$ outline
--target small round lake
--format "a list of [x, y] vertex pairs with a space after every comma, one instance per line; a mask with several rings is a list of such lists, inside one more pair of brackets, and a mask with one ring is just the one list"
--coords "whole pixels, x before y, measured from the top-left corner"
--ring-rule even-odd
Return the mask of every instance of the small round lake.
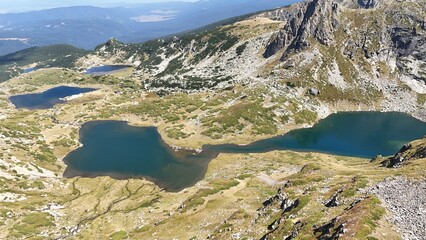
[[85, 74], [96, 75], [106, 75], [124, 71], [132, 66], [126, 65], [105, 65], [103, 66], [93, 67], [88, 69], [84, 72]]
[[52, 108], [54, 105], [66, 102], [61, 98], [63, 98], [83, 93], [90, 92], [97, 89], [91, 88], [83, 88], [64, 86], [59, 86], [61, 87], [56, 87], [45, 91], [41, 93], [27, 94], [12, 96], [8, 99], [18, 108], [37, 109], [47, 109]]
[[205, 145], [201, 153], [185, 150], [175, 151], [163, 141], [156, 128], [150, 127], [134, 127], [120, 121], [97, 121], [84, 124], [80, 131], [80, 140], [83, 146], [67, 155], [64, 160], [68, 167], [64, 173], [64, 177], [71, 177], [82, 176], [86, 177], [107, 176], [118, 178], [144, 177], [169, 191], [177, 191], [194, 184], [203, 178], [209, 162], [220, 153], [258, 153], [276, 150], [287, 150], [321, 152], [338, 155], [370, 158], [376, 155], [393, 155], [404, 143], [423, 137], [426, 133], [426, 123], [402, 113], [355, 112], [333, 114], [325, 119], [320, 121], [311, 128], [294, 130], [284, 135], [256, 142], [243, 146], [230, 144], [218, 145]]

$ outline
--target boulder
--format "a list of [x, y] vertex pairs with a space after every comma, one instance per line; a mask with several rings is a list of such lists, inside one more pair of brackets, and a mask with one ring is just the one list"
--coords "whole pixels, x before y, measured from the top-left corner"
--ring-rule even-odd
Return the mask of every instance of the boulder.
[[382, 155], [378, 155], [376, 156], [369, 161], [371, 162], [382, 161], [383, 160], [383, 156]]
[[314, 88], [310, 88], [308, 91], [309, 94], [313, 96], [317, 96], [321, 93], [320, 92], [318, 89]]

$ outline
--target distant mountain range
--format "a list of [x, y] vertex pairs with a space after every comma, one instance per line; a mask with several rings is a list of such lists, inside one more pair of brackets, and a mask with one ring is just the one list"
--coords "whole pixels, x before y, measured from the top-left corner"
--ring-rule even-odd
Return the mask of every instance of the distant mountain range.
[[54, 44], [70, 44], [79, 48], [92, 49], [97, 45], [113, 37], [126, 42], [142, 42], [155, 38], [200, 27], [224, 19], [252, 12], [279, 7], [295, 2], [295, 0], [204, 0], [196, 2], [173, 2], [142, 4], [111, 8], [104, 8], [85, 6], [68, 7], [21, 13], [0, 14], [0, 56], [34, 46], [42, 46]]

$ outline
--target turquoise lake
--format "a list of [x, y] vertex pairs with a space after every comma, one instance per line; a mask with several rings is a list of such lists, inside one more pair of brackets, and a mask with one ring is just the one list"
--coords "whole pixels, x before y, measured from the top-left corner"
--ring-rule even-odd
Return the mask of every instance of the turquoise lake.
[[334, 114], [320, 121], [311, 128], [293, 130], [284, 135], [251, 143], [243, 146], [231, 144], [217, 145], [204, 145], [202, 153], [186, 150], [175, 151], [163, 141], [156, 128], [152, 127], [134, 127], [120, 121], [95, 121], [84, 124], [80, 131], [80, 140], [83, 146], [67, 155], [64, 160], [68, 167], [64, 173], [64, 177], [71, 177], [82, 176], [86, 177], [109, 176], [120, 179], [144, 177], [169, 191], [179, 191], [194, 184], [203, 178], [209, 162], [221, 153], [258, 153], [276, 150], [290, 150], [306, 152], [322, 152], [336, 155], [371, 158], [377, 155], [392, 155], [401, 148], [404, 143], [426, 136], [426, 123], [402, 113], [356, 112]]
[[9, 99], [16, 108], [39, 109], [47, 109], [52, 108], [55, 104], [65, 103], [65, 101], [60, 99], [70, 96], [82, 93], [90, 92], [97, 90], [93, 88], [84, 88], [64, 86], [59, 86], [61, 87], [56, 87], [45, 91], [41, 93], [27, 94], [12, 96]]

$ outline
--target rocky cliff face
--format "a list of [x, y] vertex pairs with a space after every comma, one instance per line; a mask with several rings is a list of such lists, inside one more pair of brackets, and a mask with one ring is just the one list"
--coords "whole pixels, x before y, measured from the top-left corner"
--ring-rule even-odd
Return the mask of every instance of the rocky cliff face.
[[[296, 53], [302, 51], [316, 42], [324, 46], [334, 48], [352, 60], [356, 59], [359, 51], [364, 59], [379, 58], [390, 58], [396, 62], [396, 66], [407, 84], [417, 91], [425, 93], [424, 85], [426, 81], [425, 71], [426, 67], [425, 56], [426, 43], [425, 24], [425, 10], [424, 2], [418, 1], [382, 1], [380, 5], [378, 1], [372, 0], [344, 1], [314, 0], [300, 5], [287, 11], [278, 10], [273, 13], [267, 13], [265, 16], [286, 20], [284, 27], [272, 36], [263, 55], [267, 58], [283, 50], [281, 60], [285, 61], [291, 53]], [[410, 79], [418, 81], [409, 83]], [[418, 88], [419, 84], [424, 87]]]
[[286, 23], [282, 29], [271, 38], [264, 53], [264, 57], [268, 58], [272, 56], [282, 49], [286, 49], [281, 59], [285, 60], [289, 54], [303, 50], [310, 45], [309, 38], [313, 38], [320, 43], [326, 46], [329, 46], [334, 43], [334, 39], [333, 32], [338, 24], [337, 16], [338, 12], [338, 4], [331, 1], [323, 0], [314, 0], [303, 4], [291, 11], [296, 11], [292, 14], [286, 14], [280, 19], [285, 19]]

